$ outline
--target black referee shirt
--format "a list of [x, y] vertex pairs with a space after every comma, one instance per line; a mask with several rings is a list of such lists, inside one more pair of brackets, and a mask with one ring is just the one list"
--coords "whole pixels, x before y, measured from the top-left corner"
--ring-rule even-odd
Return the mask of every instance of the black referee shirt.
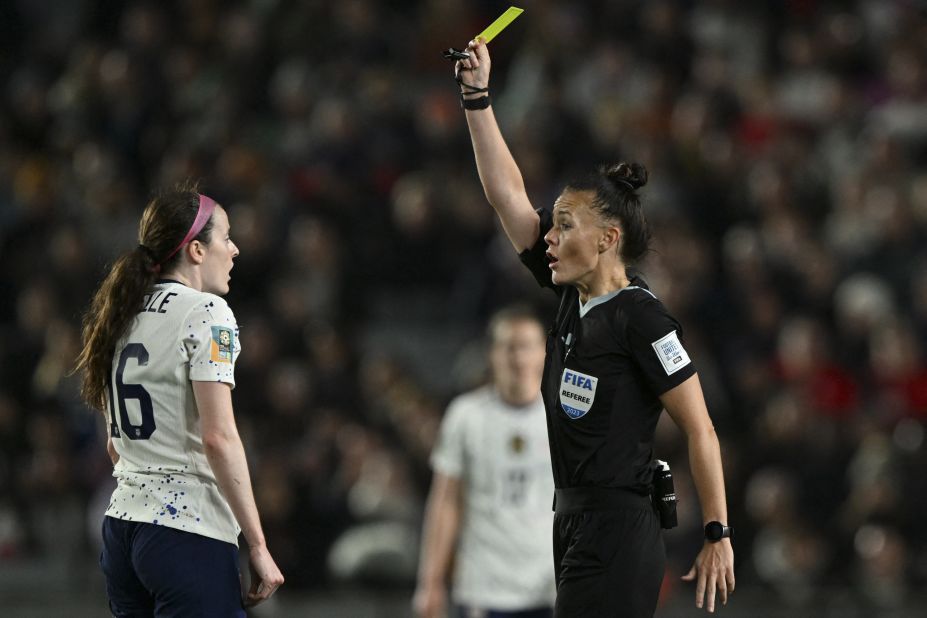
[[573, 286], [558, 286], [552, 283], [544, 236], [553, 225], [550, 211], [537, 209], [541, 218], [540, 233], [535, 245], [520, 254], [520, 259], [532, 272], [540, 285], [553, 289], [561, 298], [560, 309], [548, 337], [542, 392], [546, 409], [554, 479], [557, 488], [580, 487], [624, 487], [644, 494], [650, 491], [652, 450], [655, 428], [663, 406], [657, 397], [693, 376], [695, 369], [683, 346], [681, 327], [639, 277], [632, 277], [629, 287], [592, 300], [581, 310], [578, 291]]

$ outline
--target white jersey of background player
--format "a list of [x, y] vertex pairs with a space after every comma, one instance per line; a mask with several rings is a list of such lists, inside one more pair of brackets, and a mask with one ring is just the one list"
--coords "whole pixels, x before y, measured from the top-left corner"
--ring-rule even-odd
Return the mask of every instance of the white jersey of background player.
[[442, 616], [446, 605], [447, 575], [453, 561], [452, 603], [475, 615], [485, 611], [513, 611], [552, 607], [555, 594], [551, 535], [553, 483], [543, 404], [540, 397], [540, 385], [545, 353], [545, 337], [542, 325], [529, 311], [508, 308], [497, 313], [490, 323], [492, 384], [458, 397], [448, 407], [432, 457], [433, 479], [426, 512], [418, 586], [413, 604], [418, 615], [424, 618]]
[[[234, 365], [240, 350], [238, 328], [232, 311], [224, 300], [216, 295], [199, 291], [175, 281], [160, 280], [145, 299], [144, 308], [117, 350], [113, 370], [109, 413], [120, 423], [111, 425], [112, 442], [119, 457], [114, 469], [118, 484], [105, 515], [120, 519], [158, 524], [237, 544], [240, 528], [227, 502], [221, 494], [204, 452], [197, 411], [191, 381], [225, 383], [234, 387]], [[152, 415], [145, 412], [146, 406], [152, 408]], [[142, 383], [144, 391], [135, 386]]]

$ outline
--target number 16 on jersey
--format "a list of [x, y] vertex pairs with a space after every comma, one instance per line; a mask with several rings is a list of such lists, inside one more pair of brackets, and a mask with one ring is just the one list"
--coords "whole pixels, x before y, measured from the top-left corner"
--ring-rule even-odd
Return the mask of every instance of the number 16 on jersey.
[[[109, 399], [111, 416], [110, 429], [110, 435], [114, 438], [119, 437], [124, 433], [130, 440], [148, 440], [156, 429], [154, 419], [152, 399], [149, 394], [141, 384], [125, 384], [123, 378], [128, 359], [135, 359], [138, 366], [144, 366], [148, 364], [149, 354], [145, 346], [139, 343], [129, 343], [120, 353], [114, 380], [109, 386]], [[127, 404], [128, 400], [136, 400], [141, 414], [141, 423], [136, 425], [132, 423], [129, 417]], [[117, 424], [117, 400], [119, 421]]]

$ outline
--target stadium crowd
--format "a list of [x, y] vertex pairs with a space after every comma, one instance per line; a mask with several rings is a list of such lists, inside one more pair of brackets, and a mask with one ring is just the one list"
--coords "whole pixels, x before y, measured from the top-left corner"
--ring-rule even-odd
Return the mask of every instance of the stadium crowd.
[[[430, 451], [446, 401], [483, 379], [482, 324], [492, 310], [515, 299], [533, 302], [549, 320], [555, 307], [519, 263], [482, 196], [449, 64], [439, 50], [463, 44], [508, 5], [502, 2], [400, 1], [14, 1], [0, 5], [0, 560], [86, 561], [97, 553], [99, 522], [112, 486], [102, 418], [81, 404], [71, 367], [79, 349], [80, 319], [106, 262], [136, 243], [133, 226], [153, 189], [193, 176], [228, 210], [239, 249], [228, 299], [238, 318], [243, 346], [234, 398], [268, 540], [291, 589], [314, 589], [345, 579], [412, 588]], [[754, 586], [775, 602], [798, 606], [844, 602], [882, 608], [906, 603], [927, 580], [927, 444], [927, 9], [919, 2], [860, 0], [575, 2], [530, 1], [523, 16], [493, 43], [494, 105], [536, 205], [550, 205], [567, 179], [597, 163], [636, 160], [651, 170], [644, 205], [658, 242], [640, 270], [683, 325], [723, 447], [740, 588]], [[659, 456], [674, 464], [681, 527], [667, 535], [670, 565], [665, 595], [690, 594], [678, 581], [702, 540], [681, 434], [669, 422], [659, 427]]]

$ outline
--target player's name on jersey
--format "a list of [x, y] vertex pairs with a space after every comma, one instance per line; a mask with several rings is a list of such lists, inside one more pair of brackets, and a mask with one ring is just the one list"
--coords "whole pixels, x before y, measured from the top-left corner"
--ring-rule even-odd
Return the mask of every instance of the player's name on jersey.
[[173, 296], [177, 296], [177, 293], [173, 292], [166, 292], [161, 290], [149, 295], [146, 295], [142, 311], [140, 312], [161, 313], [167, 313], [166, 307]]

